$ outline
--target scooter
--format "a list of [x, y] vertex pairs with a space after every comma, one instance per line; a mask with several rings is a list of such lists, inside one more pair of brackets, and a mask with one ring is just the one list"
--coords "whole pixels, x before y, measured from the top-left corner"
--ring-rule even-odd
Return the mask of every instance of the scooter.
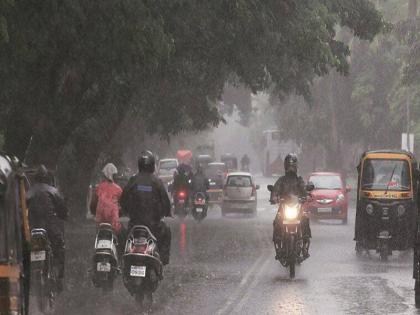
[[194, 197], [193, 207], [192, 210], [192, 214], [193, 218], [199, 222], [204, 219], [207, 215], [207, 212], [208, 208], [206, 195], [202, 192], [197, 192]]
[[151, 306], [153, 302], [153, 293], [157, 288], [159, 283], [163, 278], [163, 268], [157, 246], [157, 240], [148, 227], [141, 225], [137, 225], [132, 227], [127, 239], [123, 259], [123, 282], [128, 291], [135, 299], [140, 306]]
[[176, 215], [182, 219], [186, 217], [188, 214], [188, 197], [189, 199], [188, 192], [185, 190], [180, 190], [175, 192], [173, 199], [174, 199], [174, 211], [175, 215]]
[[47, 235], [47, 230], [40, 228], [36, 228], [31, 230], [31, 251], [30, 255], [31, 265], [31, 273], [30, 277], [31, 285], [31, 292], [39, 311], [44, 314], [48, 314], [53, 312], [55, 299], [57, 294], [57, 286], [56, 282], [57, 276], [57, 272], [54, 267], [54, 258], [50, 242]]
[[111, 224], [105, 223], [101, 223], [98, 228], [98, 229], [95, 241], [95, 253], [93, 257], [93, 265], [94, 263], [92, 281], [95, 287], [101, 288], [105, 292], [112, 291], [115, 279], [119, 272], [120, 272], [119, 267], [117, 247], [118, 243], [117, 238], [112, 228]]

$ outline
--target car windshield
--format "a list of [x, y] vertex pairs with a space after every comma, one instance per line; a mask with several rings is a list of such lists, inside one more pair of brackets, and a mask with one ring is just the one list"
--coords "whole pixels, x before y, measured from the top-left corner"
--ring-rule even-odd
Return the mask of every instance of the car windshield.
[[309, 178], [309, 181], [313, 183], [315, 187], [315, 189], [324, 189], [331, 190], [342, 189], [342, 182], [340, 176], [336, 175], [314, 175]]
[[248, 187], [252, 185], [251, 177], [247, 176], [243, 176], [236, 175], [232, 176], [229, 176], [227, 183], [227, 186], [240, 187]]
[[225, 171], [225, 165], [223, 164], [211, 165], [210, 163], [205, 170], [206, 177], [214, 180], [223, 175]]
[[363, 189], [382, 190], [394, 190], [398, 191], [410, 189], [410, 175], [408, 162], [404, 160], [396, 160], [374, 159], [368, 159], [363, 164], [363, 168], [361, 184]]
[[161, 161], [159, 165], [159, 173], [162, 174], [166, 174], [171, 173], [177, 168], [177, 164], [176, 160], [170, 160], [166, 161]]

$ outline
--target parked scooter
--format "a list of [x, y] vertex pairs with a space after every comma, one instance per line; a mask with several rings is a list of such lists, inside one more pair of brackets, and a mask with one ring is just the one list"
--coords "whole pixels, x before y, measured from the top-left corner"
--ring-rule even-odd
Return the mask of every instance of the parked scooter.
[[92, 281], [95, 287], [102, 288], [104, 292], [112, 291], [115, 278], [119, 272], [118, 254], [117, 249], [118, 243], [117, 238], [112, 228], [111, 224], [105, 223], [101, 223], [98, 228], [98, 229], [95, 241], [95, 253], [93, 257], [93, 265], [94, 263]]
[[163, 268], [157, 246], [157, 240], [147, 226], [140, 225], [135, 225], [129, 232], [123, 257], [123, 281], [125, 286], [129, 292], [141, 306], [151, 306], [153, 302], [153, 293], [157, 288], [160, 280], [162, 280], [162, 275]]
[[47, 230], [40, 228], [36, 228], [31, 231], [31, 277], [30, 275], [31, 283], [31, 297], [35, 300], [35, 304], [40, 312], [44, 314], [48, 314], [53, 312], [55, 299], [57, 294], [57, 285], [56, 281], [57, 277], [57, 271], [54, 265], [54, 258], [50, 242], [47, 235]]
[[207, 199], [205, 193], [201, 192], [197, 192], [194, 197], [192, 212], [192, 217], [199, 222], [204, 219], [207, 215], [208, 206], [207, 201]]

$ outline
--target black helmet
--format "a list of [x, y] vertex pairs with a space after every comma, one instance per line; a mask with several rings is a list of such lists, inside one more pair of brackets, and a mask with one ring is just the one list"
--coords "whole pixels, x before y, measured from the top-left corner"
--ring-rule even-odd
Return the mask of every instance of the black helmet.
[[292, 153], [291, 153], [287, 155], [284, 160], [284, 168], [286, 173], [290, 172], [297, 173], [298, 161], [296, 154]]
[[139, 172], [143, 172], [152, 173], [155, 171], [155, 158], [152, 152], [147, 150], [148, 151], [143, 151], [140, 155], [139, 159], [138, 160], [138, 166]]
[[38, 168], [36, 172], [34, 177], [37, 182], [42, 183], [48, 183], [49, 181], [49, 174], [47, 169], [42, 163]]

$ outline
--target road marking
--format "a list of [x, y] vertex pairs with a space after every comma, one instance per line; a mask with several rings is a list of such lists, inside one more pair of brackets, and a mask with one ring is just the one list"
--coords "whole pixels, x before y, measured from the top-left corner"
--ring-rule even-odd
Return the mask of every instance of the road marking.
[[216, 314], [218, 315], [227, 314], [231, 312], [227, 312], [231, 306], [240, 295], [241, 292], [246, 285], [250, 278], [260, 266], [262, 262], [266, 259], [266, 256], [261, 253], [260, 257], [259, 257], [245, 275], [242, 279], [240, 283], [238, 288], [235, 291], [228, 299], [224, 305]]
[[266, 259], [262, 266], [260, 268], [256, 275], [255, 275], [253, 280], [249, 286], [247, 288], [237, 303], [237, 304], [231, 313], [234, 314], [240, 314], [242, 309], [243, 309], [244, 305], [249, 298], [251, 291], [253, 291], [257, 284], [260, 279], [260, 277], [263, 273], [267, 267], [270, 260], [267, 256]]

